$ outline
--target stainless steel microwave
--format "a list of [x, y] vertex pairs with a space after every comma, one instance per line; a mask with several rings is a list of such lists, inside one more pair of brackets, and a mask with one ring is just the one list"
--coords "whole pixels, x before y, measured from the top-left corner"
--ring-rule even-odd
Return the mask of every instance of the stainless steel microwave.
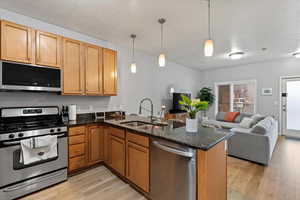
[[17, 63], [12, 62], [0, 61], [0, 90], [10, 90], [33, 91], [57, 92], [61, 92], [61, 73], [60, 69], [51, 68]]

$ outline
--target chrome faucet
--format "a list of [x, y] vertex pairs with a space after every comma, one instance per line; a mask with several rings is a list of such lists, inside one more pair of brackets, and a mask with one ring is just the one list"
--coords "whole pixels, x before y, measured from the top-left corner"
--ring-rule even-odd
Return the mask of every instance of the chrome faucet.
[[139, 108], [139, 112], [140, 116], [142, 113], [142, 109], [143, 109], [147, 111], [148, 111], [150, 110], [143, 108], [145, 107], [142, 107], [143, 102], [145, 101], [149, 101], [151, 105], [151, 111], [150, 109], [151, 114], [150, 118], [152, 123], [154, 121], [153, 112], [153, 103], [151, 99], [149, 98], [144, 98], [140, 101]]

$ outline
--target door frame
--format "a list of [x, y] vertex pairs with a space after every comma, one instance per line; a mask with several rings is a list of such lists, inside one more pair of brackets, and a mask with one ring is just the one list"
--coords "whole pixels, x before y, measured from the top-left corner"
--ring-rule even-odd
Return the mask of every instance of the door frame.
[[283, 88], [283, 84], [285, 79], [294, 79], [299, 78], [300, 80], [300, 75], [295, 75], [297, 76], [280, 76], [279, 87], [279, 98], [278, 96], [279, 100], [279, 135], [285, 135], [284, 132], [284, 121], [282, 120], [285, 120], [283, 116], [284, 116], [282, 108], [283, 103], [282, 100], [283, 102], [282, 96]]
[[[257, 101], [258, 93], [257, 89], [258, 89], [257, 85], [257, 81], [256, 79], [252, 79], [250, 80], [245, 80], [235, 81], [217, 82], [214, 83], [214, 87], [215, 101], [215, 116], [218, 112], [218, 102], [219, 98], [218, 95], [219, 91], [218, 86], [223, 85], [230, 85], [230, 100], [232, 96], [233, 97], [234, 94], [233, 85], [238, 84], [243, 84], [247, 83], [252, 82], [255, 84], [255, 91], [256, 91], [254, 95], [255, 95], [254, 100], [254, 113], [256, 113], [257, 109]], [[233, 101], [230, 101], [230, 111], [234, 110], [233, 109]]]

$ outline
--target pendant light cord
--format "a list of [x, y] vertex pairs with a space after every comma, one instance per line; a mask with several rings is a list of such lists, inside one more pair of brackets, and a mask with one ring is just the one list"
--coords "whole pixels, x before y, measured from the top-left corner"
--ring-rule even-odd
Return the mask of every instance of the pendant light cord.
[[209, 39], [213, 38], [211, 36], [211, 0], [208, 0], [208, 27], [209, 25], [208, 29]]
[[163, 24], [161, 22], [161, 50], [163, 50]]
[[135, 61], [135, 38], [133, 38], [133, 44], [132, 55], [132, 59], [134, 63]]

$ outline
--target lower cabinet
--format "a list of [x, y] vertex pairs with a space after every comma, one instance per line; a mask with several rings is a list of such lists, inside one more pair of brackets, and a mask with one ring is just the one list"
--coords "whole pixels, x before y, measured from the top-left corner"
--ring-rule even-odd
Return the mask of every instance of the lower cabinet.
[[125, 176], [125, 151], [126, 147], [125, 144], [125, 140], [121, 138], [116, 137], [112, 135], [110, 137], [110, 145], [111, 157], [111, 161], [110, 166], [119, 173], [124, 176]]
[[69, 167], [68, 171], [71, 173], [103, 161], [104, 157], [104, 133], [103, 135], [104, 127], [96, 125], [91, 126], [78, 126], [69, 128]]
[[89, 126], [88, 129], [88, 164], [91, 165], [98, 163], [102, 161], [103, 161], [104, 157], [103, 153], [104, 149], [104, 142], [103, 127], [101, 126]]
[[146, 192], [149, 192], [149, 149], [140, 145], [127, 141], [126, 146], [127, 149], [126, 154], [127, 152], [126, 160], [127, 168], [126, 173], [126, 177], [132, 182], [138, 186]]

